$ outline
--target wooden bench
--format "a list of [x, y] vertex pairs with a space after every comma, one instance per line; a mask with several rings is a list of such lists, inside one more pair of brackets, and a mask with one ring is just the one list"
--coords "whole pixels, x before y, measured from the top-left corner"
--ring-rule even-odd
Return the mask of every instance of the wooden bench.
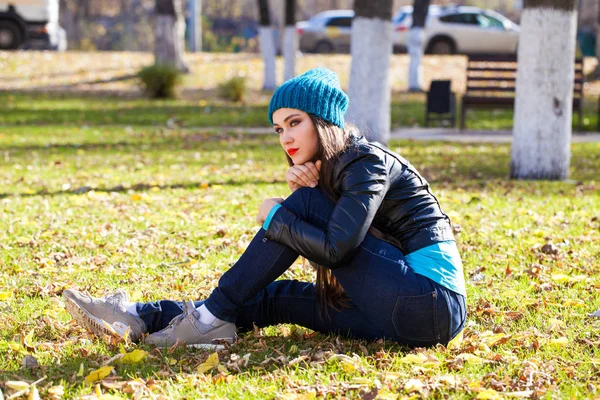
[[[469, 57], [466, 76], [467, 88], [462, 100], [460, 124], [460, 130], [465, 129], [465, 117], [467, 109], [480, 108], [494, 109], [499, 108], [513, 109], [515, 101], [515, 87], [517, 72], [517, 60], [515, 56], [474, 55]], [[583, 107], [583, 85], [584, 81], [583, 68], [583, 59], [579, 58], [575, 60], [575, 68], [573, 110], [578, 112], [578, 130], [581, 131]]]

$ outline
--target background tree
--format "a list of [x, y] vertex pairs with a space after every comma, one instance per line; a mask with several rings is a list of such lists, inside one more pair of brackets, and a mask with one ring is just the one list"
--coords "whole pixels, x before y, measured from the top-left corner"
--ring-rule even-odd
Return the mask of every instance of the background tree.
[[419, 92], [423, 90], [422, 77], [422, 67], [421, 62], [423, 54], [424, 31], [430, 0], [414, 0], [413, 11], [413, 22], [407, 38], [407, 46], [410, 57], [409, 68], [409, 76], [408, 83], [409, 91], [414, 92]]
[[393, 0], [356, 0], [354, 4], [355, 16], [352, 23], [351, 50], [352, 59], [351, 64], [349, 91], [350, 102], [348, 113], [348, 120], [354, 123], [369, 140], [387, 143], [390, 133], [390, 111], [391, 86], [389, 80], [390, 59], [392, 51], [392, 38], [393, 32], [391, 20]]
[[183, 57], [185, 46], [185, 0], [156, 0], [155, 6], [156, 18], [155, 57], [155, 64], [168, 65], [173, 67], [182, 72], [189, 72], [189, 69], [184, 61]]
[[274, 31], [271, 26], [270, 15], [268, 0], [258, 0], [259, 14], [259, 37], [260, 49], [263, 57], [264, 65], [264, 75], [263, 90], [273, 90], [276, 86], [276, 76], [275, 59], [276, 53]]
[[285, 26], [283, 46], [282, 52], [285, 60], [284, 77], [284, 81], [290, 79], [295, 76], [295, 57], [297, 49], [297, 38], [295, 25], [296, 21], [296, 0], [286, 0], [285, 13]]
[[577, 25], [577, 0], [525, 0], [521, 21], [521, 29], [518, 53], [518, 59], [513, 137], [511, 153], [511, 178], [520, 179], [566, 179], [569, 173], [574, 75], [575, 44]]

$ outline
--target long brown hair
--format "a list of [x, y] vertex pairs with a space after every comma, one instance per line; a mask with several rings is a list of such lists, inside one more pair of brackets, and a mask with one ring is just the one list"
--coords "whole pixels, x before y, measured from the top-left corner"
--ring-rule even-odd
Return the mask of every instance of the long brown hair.
[[[352, 142], [352, 138], [359, 135], [357, 128], [348, 123], [343, 129], [316, 116], [308, 113], [317, 131], [319, 144], [317, 153], [313, 161], [321, 160], [321, 167], [319, 173], [319, 187], [329, 199], [335, 202], [339, 199], [340, 194], [336, 192], [334, 186], [335, 180], [334, 169], [340, 154], [348, 148]], [[342, 287], [333, 275], [330, 269], [304, 259], [304, 263], [308, 262], [317, 270], [316, 287], [316, 295], [320, 308], [320, 313], [329, 319], [328, 306], [338, 310], [348, 306], [348, 298]], [[289, 165], [293, 166], [293, 160], [285, 153]]]

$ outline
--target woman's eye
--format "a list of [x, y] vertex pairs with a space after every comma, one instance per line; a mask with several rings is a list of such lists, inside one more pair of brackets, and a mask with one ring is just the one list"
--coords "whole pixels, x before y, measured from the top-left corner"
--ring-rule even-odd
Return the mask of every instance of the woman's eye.
[[290, 126], [294, 126], [298, 124], [300, 121], [296, 120], [293, 120], [290, 124]]
[[275, 128], [275, 133], [280, 134], [282, 133], [283, 129], [281, 128], [277, 128], [276, 130]]

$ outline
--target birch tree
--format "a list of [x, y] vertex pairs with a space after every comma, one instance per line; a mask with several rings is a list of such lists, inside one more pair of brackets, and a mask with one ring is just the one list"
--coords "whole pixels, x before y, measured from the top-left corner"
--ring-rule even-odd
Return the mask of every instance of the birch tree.
[[358, 127], [368, 140], [387, 143], [390, 135], [390, 108], [391, 91], [389, 70], [393, 43], [392, 38], [393, 31], [391, 19], [393, 0], [370, 1], [366, 0], [355, 0], [354, 6], [355, 16], [352, 23], [351, 50], [351, 64], [349, 90], [350, 101], [347, 119]]
[[428, 11], [430, 0], [414, 0], [413, 11], [413, 22], [407, 38], [407, 47], [410, 57], [408, 86], [410, 92], [420, 92], [423, 90], [422, 77], [422, 65], [424, 34], [424, 29]]
[[524, 0], [519, 44], [513, 138], [511, 153], [511, 179], [546, 179], [559, 180], [566, 179], [569, 173], [574, 75], [575, 45], [577, 25], [577, 0]]
[[258, 0], [259, 12], [259, 41], [264, 63], [264, 75], [263, 90], [274, 90], [276, 86], [276, 52], [274, 34], [275, 33], [271, 25], [268, 0]]
[[297, 48], [297, 38], [295, 25], [296, 21], [296, 0], [286, 0], [285, 11], [285, 25], [283, 47], [283, 53], [285, 62], [284, 73], [284, 81], [293, 78], [295, 75], [295, 59]]
[[185, 46], [185, 0], [156, 0], [155, 6], [156, 16], [155, 57], [155, 64], [168, 65], [173, 67], [182, 72], [190, 72], [183, 58]]

